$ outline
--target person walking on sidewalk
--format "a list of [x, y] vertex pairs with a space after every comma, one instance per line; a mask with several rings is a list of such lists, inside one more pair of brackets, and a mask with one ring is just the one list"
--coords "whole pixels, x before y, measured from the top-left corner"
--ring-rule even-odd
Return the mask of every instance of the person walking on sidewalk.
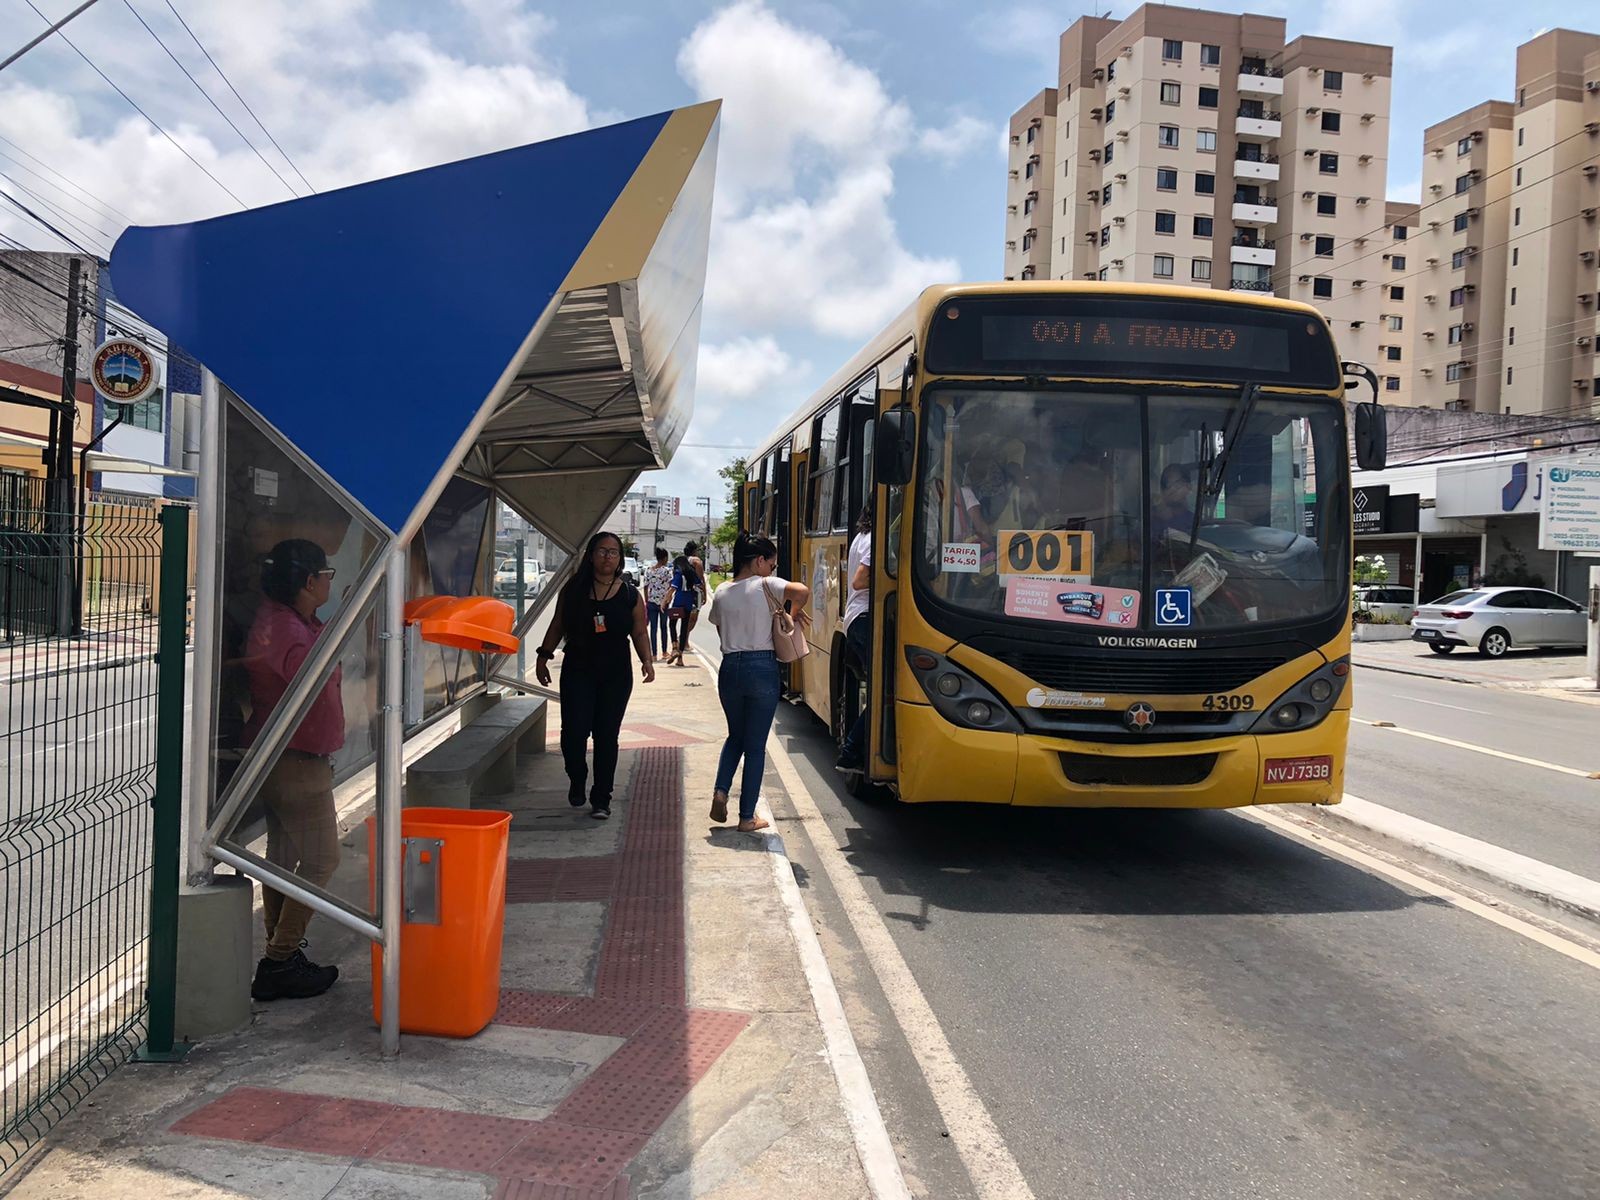
[[867, 719], [869, 703], [872, 621], [869, 613], [872, 554], [873, 503], [869, 501], [861, 511], [847, 556], [848, 595], [843, 616], [847, 654], [858, 670], [862, 685], [859, 710], [842, 746], [836, 769], [849, 775], [865, 771]]
[[[326, 886], [340, 862], [340, 847], [331, 756], [345, 744], [345, 717], [341, 700], [342, 668], [335, 667], [259, 790], [267, 828], [267, 860], [311, 886]], [[243, 743], [252, 746], [324, 628], [316, 612], [328, 603], [334, 573], [321, 546], [305, 539], [289, 539], [275, 546], [261, 564], [261, 586], [264, 594], [246, 641], [243, 665], [249, 680], [251, 712], [243, 731]], [[260, 1001], [314, 997], [327, 991], [339, 976], [338, 966], [313, 964], [303, 952], [303, 939], [313, 915], [312, 908], [262, 884], [267, 945], [252, 982], [251, 996]]]
[[536, 677], [542, 686], [551, 686], [549, 662], [564, 637], [565, 654], [560, 682], [562, 755], [569, 780], [569, 805], [583, 807], [588, 776], [586, 753], [591, 737], [593, 742], [594, 781], [587, 798], [594, 819], [608, 819], [619, 752], [619, 732], [633, 685], [627, 650], [631, 642], [638, 656], [643, 683], [654, 682], [655, 671], [649, 645], [646, 602], [642, 594], [621, 576], [622, 542], [616, 534], [602, 531], [591, 538], [574, 578], [559, 592], [554, 618], [537, 652]]
[[643, 586], [647, 609], [652, 654], [655, 661], [660, 661], [670, 653], [671, 645], [666, 606], [671, 594], [673, 573], [667, 550], [658, 546], [655, 551], [656, 563], [644, 571]]
[[673, 631], [673, 647], [667, 663], [683, 666], [683, 655], [688, 646], [689, 633], [697, 622], [698, 611], [704, 598], [703, 565], [697, 566], [701, 560], [694, 556], [695, 543], [686, 544], [685, 553], [675, 559], [669, 615], [669, 624]]
[[755, 813], [765, 766], [765, 744], [783, 688], [773, 645], [773, 605], [792, 604], [794, 620], [803, 628], [810, 624], [805, 608], [811, 590], [805, 584], [776, 577], [777, 546], [769, 537], [740, 533], [735, 543], [733, 557], [734, 577], [718, 587], [712, 597], [707, 618], [718, 630], [723, 659], [717, 678], [719, 695], [729, 730], [721, 752], [710, 813], [713, 822], [726, 822], [734, 772], [743, 759], [738, 828], [742, 832], [753, 832], [769, 825]]

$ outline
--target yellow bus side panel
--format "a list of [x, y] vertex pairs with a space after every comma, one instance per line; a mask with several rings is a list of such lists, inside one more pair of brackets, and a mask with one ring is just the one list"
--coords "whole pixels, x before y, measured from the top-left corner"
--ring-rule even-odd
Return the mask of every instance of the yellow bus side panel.
[[1016, 782], [1018, 736], [961, 729], [947, 722], [929, 705], [897, 701], [895, 708], [897, 743], [899, 750], [898, 774], [900, 798], [909, 802], [965, 802], [1011, 804]]

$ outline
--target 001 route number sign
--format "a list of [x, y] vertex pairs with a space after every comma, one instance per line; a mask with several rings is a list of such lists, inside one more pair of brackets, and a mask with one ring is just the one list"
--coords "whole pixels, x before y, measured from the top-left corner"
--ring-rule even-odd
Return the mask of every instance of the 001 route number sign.
[[998, 534], [998, 571], [1003, 575], [1066, 577], [1088, 577], [1093, 575], [1093, 533], [1086, 531], [1058, 530], [1001, 530]]

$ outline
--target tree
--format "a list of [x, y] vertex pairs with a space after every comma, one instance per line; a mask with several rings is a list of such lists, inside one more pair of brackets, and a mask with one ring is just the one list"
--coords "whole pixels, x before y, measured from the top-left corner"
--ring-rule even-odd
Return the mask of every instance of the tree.
[[725, 549], [732, 546], [740, 531], [738, 516], [741, 492], [747, 479], [747, 464], [744, 456], [737, 456], [717, 472], [727, 485], [726, 498], [728, 509], [721, 523], [713, 533], [711, 539], [713, 545]]

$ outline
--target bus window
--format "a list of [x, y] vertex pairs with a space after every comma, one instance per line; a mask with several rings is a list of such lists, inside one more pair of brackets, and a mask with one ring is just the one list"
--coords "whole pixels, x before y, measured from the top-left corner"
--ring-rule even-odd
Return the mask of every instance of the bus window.
[[833, 404], [817, 417], [813, 426], [806, 528], [809, 533], [829, 532], [832, 528], [839, 449], [839, 427], [842, 405]]

